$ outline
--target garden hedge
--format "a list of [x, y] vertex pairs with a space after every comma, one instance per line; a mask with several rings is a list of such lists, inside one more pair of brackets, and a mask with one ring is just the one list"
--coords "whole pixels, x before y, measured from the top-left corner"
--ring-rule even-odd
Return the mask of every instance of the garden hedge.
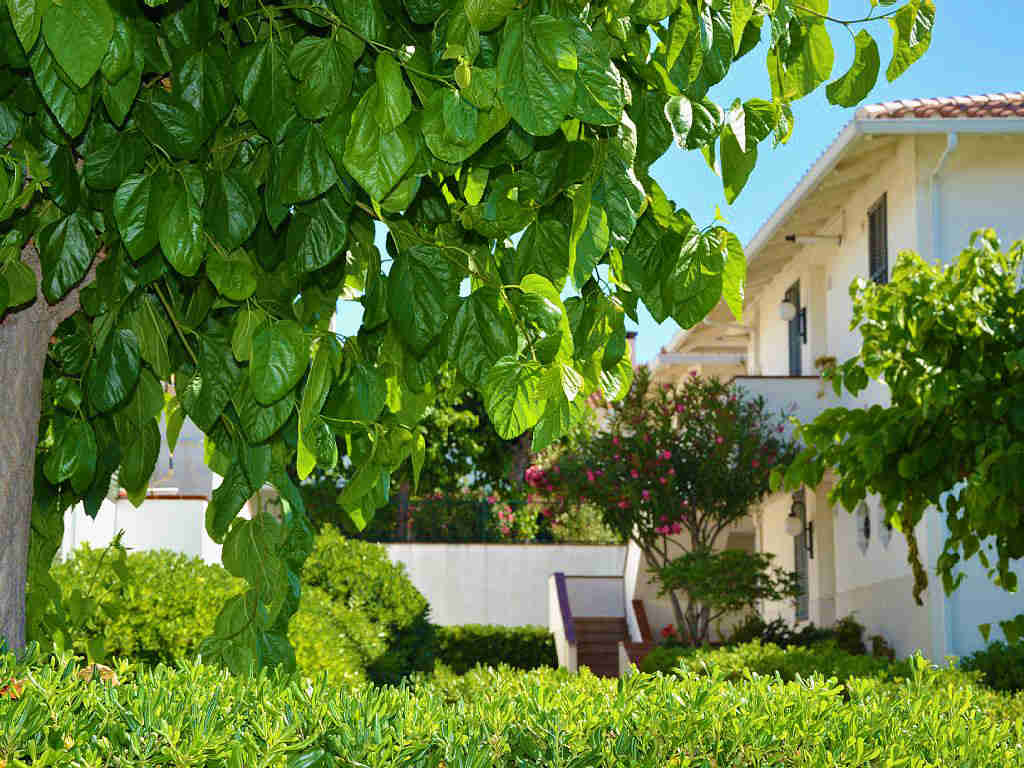
[[[431, 670], [437, 653], [436, 629], [428, 622], [429, 604], [410, 582], [401, 565], [392, 563], [380, 545], [347, 539], [331, 526], [324, 526], [303, 569], [301, 605], [288, 630], [300, 670], [311, 677], [326, 671], [334, 682], [368, 680], [379, 683], [394, 683], [414, 672]], [[126, 563], [130, 573], [126, 589], [114, 592], [93, 586], [115, 583], [111, 558], [103, 558], [102, 551], [84, 547], [69, 560], [51, 571], [67, 599], [76, 589], [99, 604], [81, 637], [72, 638], [75, 649], [83, 653], [89, 636], [103, 636], [106, 658], [126, 657], [137, 661], [170, 663], [195, 657], [225, 599], [244, 590], [244, 582], [231, 576], [221, 566], [204, 564], [200, 559], [166, 551], [129, 553]]]
[[18, 664], [4, 655], [0, 664], [0, 760], [7, 768], [93, 766], [123, 767], [206, 766], [210, 768], [368, 766], [537, 768], [551, 766], [816, 768], [903, 766], [910, 768], [1002, 768], [1024, 764], [1024, 701], [974, 686], [961, 677], [931, 670], [919, 659], [906, 680], [896, 684], [861, 678], [848, 682], [845, 693], [819, 676], [798, 684], [760, 677], [735, 683], [686, 671], [678, 677], [639, 675], [620, 681], [554, 671], [476, 670], [465, 676], [396, 687], [334, 687], [322, 680], [309, 683], [286, 677], [242, 678], [204, 667], [118, 669], [119, 684], [82, 681], [73, 665]]
[[497, 667], [503, 664], [516, 669], [529, 670], [541, 667], [557, 667], [558, 663], [553, 637], [547, 628], [536, 626], [507, 627], [492, 625], [469, 624], [465, 625], [439, 627], [440, 660], [456, 674], [464, 674], [477, 665]]
[[1000, 691], [1014, 692], [1024, 690], [1024, 641], [1008, 644], [1002, 641], [996, 641], [986, 648], [962, 659], [962, 667], [967, 670], [977, 671], [988, 686]]

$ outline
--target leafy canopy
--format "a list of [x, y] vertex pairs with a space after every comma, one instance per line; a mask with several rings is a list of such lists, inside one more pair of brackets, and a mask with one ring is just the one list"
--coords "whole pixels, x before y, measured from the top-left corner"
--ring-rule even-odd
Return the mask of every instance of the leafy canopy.
[[[648, 170], [671, 144], [704, 152], [732, 200], [744, 186], [764, 140], [787, 141], [794, 126], [789, 104], [827, 81], [834, 67], [825, 0], [536, 0], [526, 3], [467, 0], [260, 1], [8, 0], [0, 15], [0, 222], [0, 312], [17, 312], [40, 292], [22, 249], [38, 251], [44, 300], [53, 303], [84, 279], [80, 313], [60, 329], [48, 360], [32, 568], [45, 568], [59, 538], [59, 511], [80, 498], [94, 514], [115, 470], [132, 501], [141, 502], [161, 443], [157, 420], [163, 415], [171, 448], [185, 416], [206, 432], [208, 463], [224, 479], [208, 506], [207, 529], [225, 548], [225, 564], [251, 588], [224, 606], [208, 653], [238, 667], [293, 662], [285, 627], [297, 605], [296, 578], [312, 540], [293, 480], [337, 463], [340, 441], [357, 469], [339, 501], [359, 526], [389, 497], [391, 471], [408, 460], [417, 476], [426, 450], [417, 422], [442, 385], [439, 370], [455, 371], [453, 389], [475, 389], [503, 439], [530, 430], [539, 449], [565, 432], [594, 392], [613, 400], [628, 391], [631, 374], [623, 321], [643, 302], [654, 316], [692, 326], [723, 296], [738, 314], [746, 269], [738, 239], [720, 226], [703, 227], [668, 200]], [[894, 77], [927, 48], [934, 12], [932, 0], [908, 0], [898, 8], [871, 8], [866, 20], [888, 18], [895, 30]], [[772, 98], [718, 105], [707, 96], [736, 61], [765, 41]], [[844, 106], [864, 97], [878, 72], [871, 45], [864, 44], [828, 96]], [[284, 515], [248, 522], [236, 518], [245, 501], [267, 483], [282, 495]], [[358, 335], [339, 339], [329, 327], [338, 299], [362, 302], [364, 315]], [[373, 245], [380, 227], [388, 232], [386, 254]], [[164, 401], [158, 384], [174, 380], [175, 392]]]
[[[859, 329], [864, 340], [859, 354], [826, 373], [838, 395], [843, 389], [856, 396], [873, 380], [884, 380], [892, 399], [889, 404], [856, 409], [832, 408], [798, 430], [806, 448], [772, 481], [791, 487], [817, 484], [830, 467], [836, 472], [831, 498], [851, 510], [869, 494], [879, 494], [889, 521], [906, 535], [915, 576], [914, 594], [918, 601], [928, 582], [913, 530], [931, 505], [941, 508], [949, 532], [936, 567], [947, 594], [957, 588], [964, 577], [957, 564], [976, 555], [995, 583], [1012, 592], [1018, 587], [1011, 561], [1024, 558], [1024, 485], [1019, 467], [1024, 457], [1024, 359], [1021, 322], [1024, 300], [1019, 278], [1024, 258], [1024, 243], [1018, 242], [1004, 253], [993, 230], [975, 232], [969, 246], [949, 265], [931, 264], [913, 252], [901, 253], [890, 283], [883, 286], [859, 280], [850, 287], [854, 310], [851, 327]], [[1024, 615], [1000, 624], [1011, 642], [1024, 634]]]

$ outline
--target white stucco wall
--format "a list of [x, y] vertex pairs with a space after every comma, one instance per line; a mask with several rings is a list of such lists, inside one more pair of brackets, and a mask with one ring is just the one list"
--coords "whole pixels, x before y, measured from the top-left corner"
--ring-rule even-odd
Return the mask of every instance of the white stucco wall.
[[[563, 572], [568, 576], [622, 576], [625, 557], [625, 546], [556, 545], [428, 544], [385, 544], [391, 561], [403, 563], [411, 580], [430, 603], [432, 621], [444, 625], [479, 623], [515, 626], [530, 624], [547, 626], [549, 622], [548, 580], [553, 572]], [[622, 583], [619, 579], [618, 590], [622, 594]]]

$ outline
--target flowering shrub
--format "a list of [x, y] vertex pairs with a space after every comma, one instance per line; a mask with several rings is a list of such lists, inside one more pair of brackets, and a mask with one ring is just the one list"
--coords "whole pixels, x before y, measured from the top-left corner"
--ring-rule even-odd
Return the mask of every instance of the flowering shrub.
[[[650, 568], [658, 574], [671, 565], [672, 581], [661, 581], [673, 605], [677, 627], [692, 643], [706, 643], [714, 617], [759, 600], [794, 594], [788, 575], [771, 570], [763, 556], [721, 552], [717, 541], [730, 526], [747, 516], [749, 508], [769, 491], [769, 475], [774, 465], [790, 460], [794, 446], [784, 438], [782, 421], [767, 412], [763, 399], [749, 399], [741, 391], [719, 381], [692, 376], [676, 387], [655, 385], [646, 369], [638, 369], [631, 392], [619, 403], [608, 404], [604, 424], [597, 432], [549, 451], [526, 472], [526, 483], [553, 507], [565, 509], [585, 502], [600, 508], [605, 523], [623, 538], [637, 542]], [[668, 538], [694, 556], [674, 566]], [[723, 583], [736, 589], [722, 590]], [[722, 578], [726, 572], [738, 578]]]

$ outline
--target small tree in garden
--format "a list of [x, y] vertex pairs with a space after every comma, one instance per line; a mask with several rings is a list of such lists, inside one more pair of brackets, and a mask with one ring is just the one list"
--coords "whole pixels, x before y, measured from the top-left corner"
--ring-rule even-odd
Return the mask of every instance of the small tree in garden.
[[605, 425], [588, 440], [577, 441], [567, 451], [563, 445], [527, 471], [527, 483], [559, 505], [590, 503], [602, 509], [605, 521], [624, 538], [635, 541], [671, 601], [678, 627], [684, 628], [691, 643], [707, 643], [713, 619], [761, 600], [794, 595], [791, 577], [771, 567], [764, 555], [715, 550], [723, 534], [768, 492], [771, 467], [790, 458], [794, 447], [782, 436], [783, 426], [766, 412], [763, 400], [745, 398], [742, 392], [717, 380], [691, 376], [678, 387], [657, 387], [646, 368], [638, 369], [631, 392], [620, 402], [608, 404]]

